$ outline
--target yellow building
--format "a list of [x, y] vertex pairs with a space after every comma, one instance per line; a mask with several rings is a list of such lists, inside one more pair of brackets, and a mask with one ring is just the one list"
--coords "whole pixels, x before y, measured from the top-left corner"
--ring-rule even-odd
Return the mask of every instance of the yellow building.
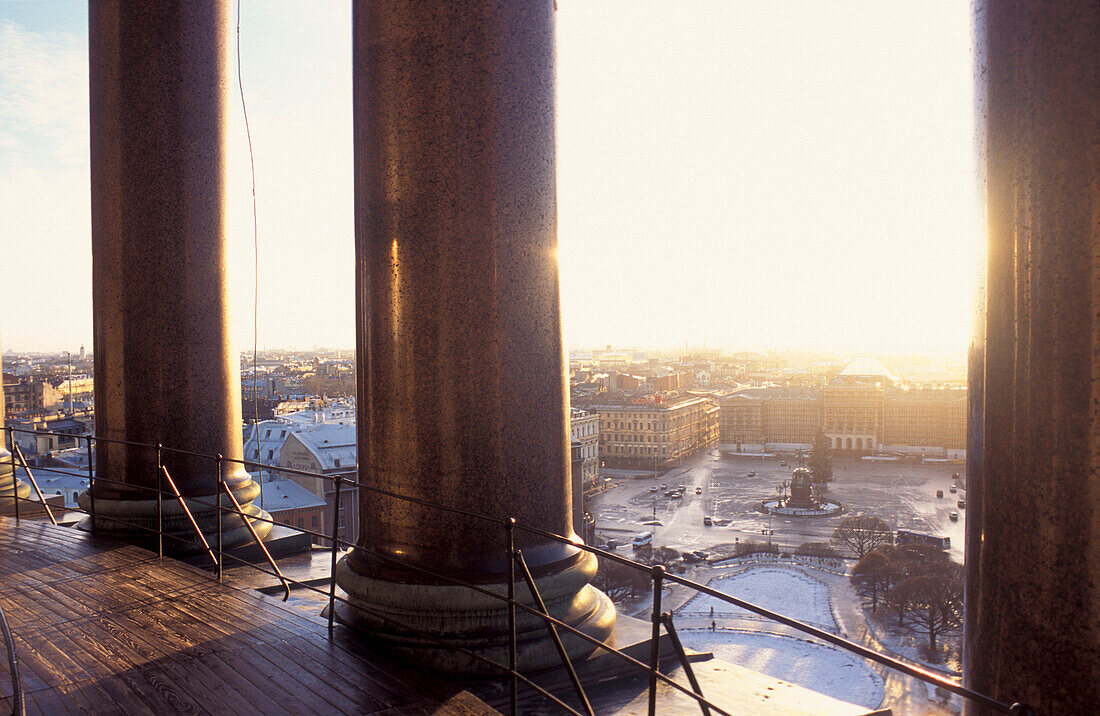
[[945, 387], [887, 391], [884, 397], [883, 408], [883, 444], [892, 448], [942, 448], [948, 450], [960, 450], [966, 447], [967, 396], [966, 389], [961, 387], [949, 388]]
[[808, 446], [822, 426], [821, 403], [817, 390], [803, 388], [752, 388], [739, 391], [721, 399], [721, 443], [725, 445], [778, 445], [787, 447]]
[[675, 462], [700, 450], [716, 445], [719, 437], [719, 407], [708, 399], [691, 397], [661, 402], [654, 398], [625, 400], [620, 404], [602, 404], [591, 407], [599, 414], [599, 446], [600, 458], [605, 464], [623, 467], [654, 468]]
[[743, 389], [721, 398], [721, 444], [739, 450], [745, 446], [790, 449], [810, 446], [817, 432], [823, 430], [833, 451], [842, 453], [869, 454], [880, 451], [892, 453], [917, 453], [935, 449], [958, 454], [965, 449], [967, 408], [965, 387], [912, 388], [899, 385], [898, 379], [875, 360], [859, 359], [850, 362], [821, 390], [795, 387], [771, 387]]

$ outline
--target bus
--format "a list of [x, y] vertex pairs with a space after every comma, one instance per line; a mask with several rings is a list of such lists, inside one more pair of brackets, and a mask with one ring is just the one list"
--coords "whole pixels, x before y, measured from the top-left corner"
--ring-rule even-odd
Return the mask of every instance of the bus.
[[648, 531], [637, 534], [633, 539], [632, 545], [634, 550], [638, 550], [647, 546], [651, 546], [653, 541], [653, 533]]
[[895, 544], [924, 544], [936, 547], [943, 550], [949, 550], [951, 547], [950, 537], [934, 535], [912, 531], [898, 529], [895, 534]]

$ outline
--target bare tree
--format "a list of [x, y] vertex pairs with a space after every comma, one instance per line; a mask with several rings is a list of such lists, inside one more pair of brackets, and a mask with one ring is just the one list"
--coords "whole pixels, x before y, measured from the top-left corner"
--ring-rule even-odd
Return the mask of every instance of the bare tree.
[[911, 630], [928, 636], [929, 659], [938, 660], [937, 636], [958, 632], [962, 625], [963, 603], [962, 583], [959, 568], [955, 567], [938, 574], [924, 574], [907, 578], [892, 588], [890, 593], [895, 593], [907, 604], [901, 622]]
[[852, 569], [850, 580], [861, 596], [870, 597], [872, 610], [876, 612], [879, 598], [890, 586], [890, 574], [891, 562], [881, 551], [873, 550], [863, 556]]
[[838, 525], [833, 534], [834, 540], [848, 547], [861, 560], [867, 553], [880, 546], [890, 545], [893, 539], [892, 531], [885, 521], [872, 515], [857, 514], [846, 518]]
[[593, 581], [593, 585], [617, 603], [629, 598], [633, 598], [649, 589], [649, 577], [646, 572], [609, 559], [600, 559], [597, 573]]

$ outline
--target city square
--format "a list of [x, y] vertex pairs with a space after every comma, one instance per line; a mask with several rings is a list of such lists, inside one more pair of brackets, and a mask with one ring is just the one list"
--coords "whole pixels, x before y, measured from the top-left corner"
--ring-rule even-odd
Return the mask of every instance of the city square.
[[[957, 505], [967, 497], [963, 479], [953, 480], [952, 475], [964, 472], [962, 464], [955, 462], [910, 463], [834, 458], [834, 478], [828, 489], [828, 499], [841, 503], [845, 512], [835, 517], [798, 518], [767, 514], [760, 510], [761, 501], [777, 496], [777, 487], [787, 480], [798, 463], [795, 456], [782, 454], [765, 458], [748, 453], [732, 455], [713, 449], [695, 455], [683, 465], [658, 474], [641, 471], [606, 471], [614, 487], [592, 498], [589, 508], [595, 519], [597, 536], [627, 545], [634, 533], [653, 531], [655, 547], [669, 547], [684, 552], [700, 551], [715, 552], [717, 547], [747, 541], [772, 542], [782, 551], [792, 551], [806, 542], [829, 542], [834, 530], [846, 514], [867, 513], [881, 518], [892, 528], [950, 537], [952, 560], [962, 564], [966, 510]], [[681, 498], [669, 498], [661, 485], [686, 487]], [[704, 516], [712, 518], [712, 526], [704, 526]], [[951, 493], [951, 485], [957, 482], [957, 492]], [[958, 520], [951, 520], [951, 512], [957, 512]]]

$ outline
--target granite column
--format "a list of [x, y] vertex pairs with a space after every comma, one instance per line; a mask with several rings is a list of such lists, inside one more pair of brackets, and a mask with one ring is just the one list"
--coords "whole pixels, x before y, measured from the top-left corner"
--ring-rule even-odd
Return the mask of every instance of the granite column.
[[6, 511], [14, 511], [14, 504], [17, 499], [23, 499], [29, 497], [31, 490], [30, 486], [18, 478], [15, 471], [16, 460], [13, 454], [9, 451], [7, 443], [7, 433], [5, 429], [6, 405], [2, 381], [0, 379], [0, 510]]
[[[229, 24], [228, 0], [189, 0], [185, 2], [92, 0], [89, 9], [94, 366], [97, 481], [95, 487], [96, 530], [138, 540], [157, 524], [155, 494], [143, 489], [160, 487], [157, 450], [110, 441], [165, 445], [159, 458], [184, 495], [212, 502], [218, 490], [215, 460], [174, 450], [240, 459], [243, 453], [238, 353], [232, 349], [226, 289], [225, 152], [227, 88], [226, 37]], [[266, 514], [250, 503], [260, 492], [240, 463], [224, 462], [221, 476], [252, 516]], [[175, 500], [163, 500], [165, 530], [197, 543], [197, 538]], [[226, 543], [242, 542], [249, 535], [237, 519], [227, 518]], [[215, 510], [191, 505], [204, 530], [213, 530]], [[255, 524], [262, 534], [271, 528], [265, 523]], [[165, 539], [166, 549], [181, 543]], [[92, 507], [86, 493], [80, 504]]]
[[[493, 670], [439, 646], [439, 641], [469, 649], [507, 665], [507, 609], [503, 603], [447, 582], [449, 576], [507, 593], [506, 535], [499, 518], [514, 517], [522, 525], [572, 537], [568, 398], [560, 317], [556, 224], [553, 3], [481, 0], [465, 3], [370, 0], [353, 5], [356, 272], [360, 480], [373, 487], [498, 518], [490, 522], [362, 490], [359, 544], [338, 566], [338, 580], [358, 608], [342, 606], [339, 616], [431, 668], [457, 673]], [[516, 538], [552, 614], [603, 640], [612, 631], [615, 611], [607, 598], [588, 584], [595, 572], [595, 558], [575, 547], [517, 529]], [[560, 663], [541, 620], [519, 612], [520, 667], [539, 668]], [[565, 638], [572, 656], [588, 654], [594, 647], [576, 637]], [[428, 576], [415, 567], [429, 569], [445, 578]]]
[[[976, 3], [978, 112], [987, 207], [988, 249], [984, 329], [976, 342], [971, 373], [971, 418], [968, 498], [964, 679], [967, 685], [1005, 701], [1024, 701], [1044, 714], [1095, 713], [1100, 699], [1100, 259], [1100, 7], [1095, 0], [982, 0]], [[971, 704], [967, 714], [985, 713]]]

